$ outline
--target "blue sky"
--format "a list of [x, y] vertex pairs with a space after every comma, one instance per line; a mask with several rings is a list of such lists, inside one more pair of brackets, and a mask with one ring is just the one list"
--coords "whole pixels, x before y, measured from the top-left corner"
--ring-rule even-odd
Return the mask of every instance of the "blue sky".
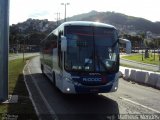
[[154, 22], [156, 21], [160, 21], [160, 9], [159, 4], [160, 6], [160, 0], [10, 0], [10, 24], [15, 24], [19, 22], [22, 22], [29, 18], [40, 19], [47, 19], [51, 21], [55, 21], [56, 19], [56, 14], [57, 12], [61, 13], [61, 19], [65, 18], [64, 17], [64, 5], [61, 5], [61, 3], [70, 3], [70, 5], [67, 5], [67, 16], [71, 16], [83, 13], [91, 12], [89, 11], [94, 10], [101, 12], [112, 11], [126, 14], [131, 16], [140, 17], [150, 20]]

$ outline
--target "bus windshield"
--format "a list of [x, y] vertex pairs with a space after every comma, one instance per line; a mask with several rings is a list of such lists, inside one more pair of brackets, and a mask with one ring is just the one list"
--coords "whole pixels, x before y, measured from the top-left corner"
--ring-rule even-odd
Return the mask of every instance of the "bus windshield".
[[118, 67], [118, 43], [117, 45], [118, 40], [116, 30], [112, 28], [99, 27], [85, 26], [66, 26], [65, 31], [65, 35], [67, 39], [67, 50], [65, 53], [65, 69], [71, 71], [81, 71], [86, 72], [84, 71], [93, 72], [102, 72], [113, 71], [113, 67], [114, 69], [117, 65]]

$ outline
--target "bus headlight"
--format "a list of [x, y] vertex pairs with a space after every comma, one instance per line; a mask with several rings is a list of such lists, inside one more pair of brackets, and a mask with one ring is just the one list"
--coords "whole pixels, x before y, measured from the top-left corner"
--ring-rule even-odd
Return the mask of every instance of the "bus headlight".
[[70, 90], [70, 88], [65, 89], [69, 92]]

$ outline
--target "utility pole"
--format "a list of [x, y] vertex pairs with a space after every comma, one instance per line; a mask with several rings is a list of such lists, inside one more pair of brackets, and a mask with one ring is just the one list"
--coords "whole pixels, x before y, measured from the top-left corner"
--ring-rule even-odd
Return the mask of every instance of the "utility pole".
[[58, 12], [54, 14], [56, 14], [56, 18], [55, 18], [57, 22], [57, 27], [58, 25], [58, 13]]
[[0, 102], [2, 102], [8, 99], [8, 48], [9, 32], [9, 0], [0, 0]]
[[60, 17], [60, 13], [57, 12], [56, 14], [55, 12], [56, 16], [57, 26], [59, 25]]
[[58, 13], [58, 24], [60, 24], [60, 13]]
[[70, 4], [71, 3], [62, 3], [60, 4], [65, 6], [65, 11], [64, 22], [66, 22], [66, 6]]

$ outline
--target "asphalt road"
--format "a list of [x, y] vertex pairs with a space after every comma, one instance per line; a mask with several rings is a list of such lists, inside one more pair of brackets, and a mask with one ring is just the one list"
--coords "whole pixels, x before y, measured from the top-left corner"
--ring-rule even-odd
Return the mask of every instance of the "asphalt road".
[[[24, 71], [24, 75], [26, 84], [30, 94], [31, 99], [38, 115], [41, 120], [52, 120], [50, 119], [57, 120], [101, 120], [122, 119], [126, 120], [131, 119], [139, 120], [137, 119], [148, 119], [145, 117], [150, 117], [156, 119], [160, 119], [160, 91], [152, 88], [143, 86], [129, 82], [122, 80], [124, 79], [119, 79], [119, 88], [117, 92], [111, 93], [106, 93], [95, 95], [66, 95], [61, 93], [58, 89], [54, 88], [52, 84], [42, 73], [40, 69], [40, 64], [39, 57], [35, 57], [25, 66]], [[121, 114], [118, 117], [117, 114]], [[151, 114], [149, 115], [147, 116], [147, 114]]]

